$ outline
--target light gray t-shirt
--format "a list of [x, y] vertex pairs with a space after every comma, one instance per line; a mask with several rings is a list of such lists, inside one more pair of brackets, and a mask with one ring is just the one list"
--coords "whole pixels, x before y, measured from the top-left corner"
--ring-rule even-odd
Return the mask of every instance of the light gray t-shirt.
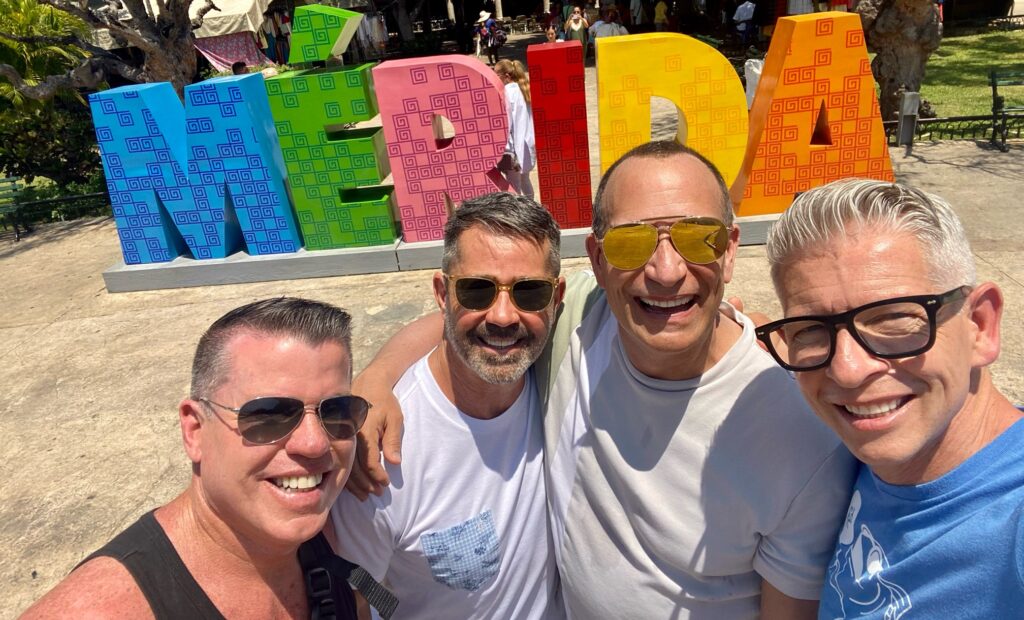
[[742, 336], [718, 364], [699, 377], [684, 381], [655, 380], [640, 373], [627, 358], [618, 337], [618, 325], [602, 295], [587, 297], [594, 284], [593, 278], [573, 278], [553, 343], [557, 372], [553, 377], [537, 376], [546, 399], [545, 442], [550, 515], [563, 592], [571, 618], [757, 618], [762, 577], [789, 597], [818, 599], [825, 568], [848, 501], [855, 461], [829, 429], [808, 409], [793, 379], [756, 345], [751, 321], [723, 303], [723, 320], [734, 320], [743, 326]]

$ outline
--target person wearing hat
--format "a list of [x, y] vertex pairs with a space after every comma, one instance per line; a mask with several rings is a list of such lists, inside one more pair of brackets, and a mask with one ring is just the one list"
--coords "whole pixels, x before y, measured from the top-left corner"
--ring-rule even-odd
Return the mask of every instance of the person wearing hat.
[[477, 33], [480, 39], [480, 43], [487, 55], [487, 62], [488, 66], [493, 66], [499, 59], [498, 54], [498, 50], [500, 46], [496, 39], [495, 34], [497, 27], [497, 22], [491, 17], [491, 13], [482, 9], [479, 14], [479, 18], [477, 22]]

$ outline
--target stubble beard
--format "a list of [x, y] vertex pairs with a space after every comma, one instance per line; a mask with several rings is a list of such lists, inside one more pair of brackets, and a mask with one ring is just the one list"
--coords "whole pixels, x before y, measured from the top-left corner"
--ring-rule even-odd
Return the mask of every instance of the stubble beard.
[[[444, 316], [444, 332], [446, 341], [466, 365], [485, 382], [493, 385], [510, 384], [519, 381], [543, 351], [546, 341], [529, 332], [521, 323], [515, 328], [500, 328], [482, 323], [469, 332], [459, 333], [451, 313], [446, 312]], [[505, 338], [511, 337], [524, 341], [517, 349], [505, 354], [497, 354], [484, 350], [476, 341], [485, 336]], [[549, 333], [552, 320], [551, 316], [545, 316], [546, 328], [545, 333]]]

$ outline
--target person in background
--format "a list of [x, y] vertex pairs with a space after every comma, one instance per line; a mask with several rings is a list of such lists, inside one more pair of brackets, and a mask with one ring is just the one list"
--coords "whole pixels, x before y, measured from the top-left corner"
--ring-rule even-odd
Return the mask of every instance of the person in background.
[[756, 27], [753, 21], [756, 9], [756, 4], [750, 0], [747, 0], [738, 6], [733, 16], [735, 26], [741, 37], [741, 43], [745, 47], [756, 41]]
[[505, 152], [514, 158], [510, 169], [501, 170], [517, 193], [533, 199], [536, 194], [529, 175], [535, 165], [536, 155], [533, 118], [530, 106], [531, 100], [529, 79], [521, 62], [517, 60], [501, 60], [496, 63], [494, 68], [497, 75], [504, 85], [507, 105], [509, 124], [509, 137]]
[[546, 42], [551, 43], [557, 43], [564, 42], [564, 39], [560, 37], [558, 32], [554, 25], [549, 25], [545, 31]]
[[564, 23], [565, 39], [568, 41], [576, 40], [581, 42], [585, 51], [587, 50], [588, 42], [588, 35], [589, 23], [583, 15], [583, 9], [579, 6], [573, 6], [569, 19]]
[[662, 32], [667, 30], [668, 20], [668, 6], [665, 0], [658, 0], [655, 6], [653, 23], [656, 31]]
[[625, 27], [620, 23], [619, 14], [615, 7], [606, 10], [604, 19], [600, 21], [590, 28], [590, 32], [591, 38], [595, 40], [602, 37], [619, 36], [629, 34]]
[[480, 44], [487, 56], [487, 64], [492, 67], [498, 60], [498, 51], [500, 46], [495, 37], [495, 31], [497, 27], [497, 22], [491, 17], [491, 13], [482, 10], [479, 14], [477, 35], [478, 34], [480, 38]]
[[231, 66], [231, 70], [233, 75], [242, 75], [248, 73], [248, 67], [244, 61], [235, 61]]

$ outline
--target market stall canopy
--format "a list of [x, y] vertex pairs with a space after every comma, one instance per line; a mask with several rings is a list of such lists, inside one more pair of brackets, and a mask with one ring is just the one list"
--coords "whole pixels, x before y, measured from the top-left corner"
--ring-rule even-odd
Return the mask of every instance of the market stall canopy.
[[[263, 14], [271, 4], [271, 0], [213, 0], [219, 9], [208, 12], [204, 17], [203, 25], [193, 32], [196, 38], [201, 38], [245, 32], [257, 32], [264, 20]], [[190, 3], [190, 17], [194, 17], [198, 10], [206, 4], [201, 0]]]

